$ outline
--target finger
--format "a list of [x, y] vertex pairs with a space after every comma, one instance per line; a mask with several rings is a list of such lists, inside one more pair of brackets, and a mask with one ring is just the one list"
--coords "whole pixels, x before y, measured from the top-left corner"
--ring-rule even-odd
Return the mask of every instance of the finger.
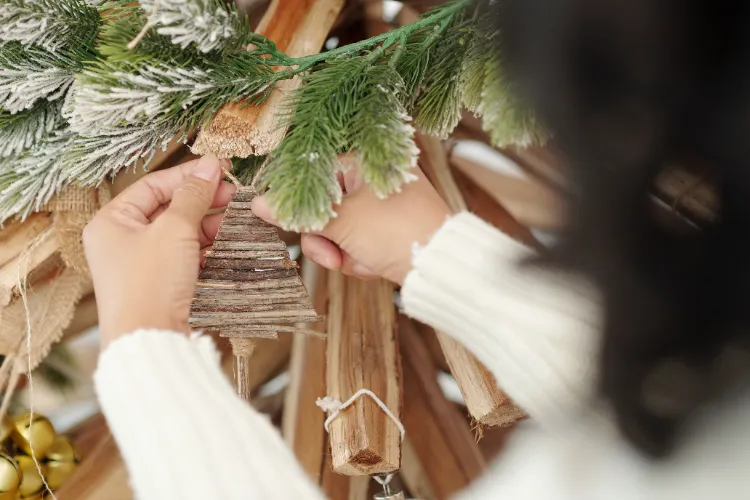
[[379, 277], [368, 268], [354, 259], [352, 256], [347, 253], [342, 251], [342, 263], [340, 268], [341, 272], [349, 276], [356, 277], [363, 280], [370, 280]]
[[183, 221], [198, 228], [214, 200], [219, 184], [221, 175], [221, 168], [220, 161], [214, 156], [205, 156], [199, 160], [191, 174], [177, 186], [174, 189], [171, 202], [164, 215]]
[[201, 222], [201, 228], [199, 236], [199, 240], [201, 247], [212, 245], [215, 239], [222, 221], [224, 217], [223, 213], [206, 215]]
[[267, 197], [263, 196], [256, 196], [251, 202], [251, 209], [254, 215], [258, 217], [271, 224], [278, 226], [278, 222], [273, 215], [273, 212], [268, 201]]
[[303, 234], [301, 238], [301, 248], [304, 255], [314, 262], [325, 268], [332, 270], [336, 270], [340, 268], [342, 263], [342, 253], [338, 246], [326, 238], [318, 235], [308, 234]]
[[[152, 218], [159, 207], [169, 202], [178, 186], [192, 174], [200, 160], [193, 160], [175, 167], [150, 173], [130, 186], [105, 206], [107, 210], [123, 212], [128, 217], [145, 222]], [[227, 204], [235, 188], [230, 183], [226, 183], [216, 194], [215, 207], [223, 206]]]

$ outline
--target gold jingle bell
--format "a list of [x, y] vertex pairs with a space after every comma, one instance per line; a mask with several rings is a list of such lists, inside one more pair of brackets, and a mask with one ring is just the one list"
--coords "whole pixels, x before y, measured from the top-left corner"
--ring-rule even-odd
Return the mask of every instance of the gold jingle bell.
[[16, 445], [23, 450], [26, 454], [31, 455], [33, 446], [33, 451], [38, 460], [44, 457], [48, 449], [54, 442], [56, 437], [56, 433], [52, 424], [47, 418], [41, 415], [34, 414], [33, 421], [30, 422], [30, 414], [28, 412], [14, 418], [14, 431], [11, 436]]
[[77, 467], [77, 463], [73, 462], [56, 462], [52, 461], [46, 463], [46, 472], [45, 476], [47, 483], [52, 490], [56, 490], [65, 483], [65, 482], [75, 471]]
[[48, 449], [47, 449], [45, 457], [48, 461], [63, 462], [78, 462], [74, 446], [65, 436], [58, 435]]
[[0, 500], [15, 500], [21, 483], [22, 477], [21, 472], [16, 462], [9, 456], [3, 453], [0, 453]]
[[[26, 499], [29, 497], [43, 496], [44, 490], [44, 481], [32, 458], [24, 455], [18, 455], [14, 457], [22, 473], [22, 480], [19, 489], [20, 497]], [[43, 474], [46, 474], [46, 464], [41, 463], [39, 464]]]

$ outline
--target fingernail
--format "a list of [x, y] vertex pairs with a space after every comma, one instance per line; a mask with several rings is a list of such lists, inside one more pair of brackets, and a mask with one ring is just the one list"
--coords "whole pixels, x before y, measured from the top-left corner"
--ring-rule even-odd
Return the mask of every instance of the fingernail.
[[332, 258], [328, 255], [324, 253], [314, 253], [307, 256], [309, 257], [313, 262], [327, 269], [334, 270], [334, 263]]
[[196, 177], [211, 182], [217, 179], [220, 174], [220, 164], [215, 155], [207, 155], [200, 159], [194, 169], [193, 174]]

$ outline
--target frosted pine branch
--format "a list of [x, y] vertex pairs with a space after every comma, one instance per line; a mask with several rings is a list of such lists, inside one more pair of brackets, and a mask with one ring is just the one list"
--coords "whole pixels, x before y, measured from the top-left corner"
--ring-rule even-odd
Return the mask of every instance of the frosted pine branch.
[[0, 41], [18, 41], [25, 46], [38, 45], [53, 52], [64, 47], [70, 47], [75, 50], [92, 45], [96, 37], [100, 23], [100, 17], [96, 8], [81, 0], [1, 0], [0, 5]]
[[24, 219], [31, 213], [42, 209], [63, 186], [59, 160], [71, 144], [72, 138], [69, 133], [52, 134], [38, 143], [34, 149], [22, 155], [8, 157], [0, 160], [0, 223], [14, 216]]
[[195, 66], [186, 68], [170, 66], [166, 64], [145, 66], [132, 73], [120, 71], [106, 73], [91, 71], [85, 72], [75, 90], [73, 114], [70, 121], [72, 129], [84, 136], [93, 136], [108, 128], [149, 123], [154, 121], [193, 126], [198, 124], [230, 100], [262, 98], [271, 89], [275, 76], [261, 63], [250, 60], [250, 56], [244, 56], [235, 64], [228, 64], [224, 67], [202, 68]]
[[39, 70], [34, 70], [30, 68], [20, 68], [16, 69], [0, 69], [0, 107], [14, 113], [31, 108], [38, 100], [43, 99], [53, 101], [65, 96], [73, 82], [75, 78], [75, 74], [69, 70], [62, 68], [50, 68]]
[[[157, 27], [157, 33], [170, 37], [173, 43], [185, 49], [192, 45], [199, 51], [205, 53], [227, 48], [234, 49], [239, 47], [250, 30], [246, 17], [238, 12], [234, 6], [229, 7], [222, 0], [140, 0], [141, 6], [149, 17], [149, 24]], [[157, 10], [153, 16], [155, 5]]]
[[371, 186], [378, 197], [384, 198], [393, 193], [398, 192], [403, 184], [416, 179], [411, 170], [416, 167], [419, 151], [413, 139], [415, 129], [407, 122], [411, 121], [402, 102], [405, 85], [399, 74], [389, 65], [369, 68], [368, 73], [372, 73], [372, 84], [367, 87], [368, 92], [361, 98], [351, 124], [352, 133], [351, 137], [352, 149], [358, 151], [365, 181]]
[[93, 187], [124, 168], [133, 167], [140, 163], [144, 166], [148, 164], [157, 150], [164, 149], [175, 138], [186, 138], [185, 131], [170, 124], [155, 124], [143, 126], [102, 130], [96, 137], [76, 137], [61, 160], [62, 179], [66, 183], [73, 183]]
[[44, 103], [22, 113], [12, 114], [7, 111], [0, 111], [0, 159], [14, 155], [19, 155], [24, 151], [31, 148], [56, 129], [60, 128], [63, 124], [63, 119], [61, 113], [62, 101], [49, 105]]

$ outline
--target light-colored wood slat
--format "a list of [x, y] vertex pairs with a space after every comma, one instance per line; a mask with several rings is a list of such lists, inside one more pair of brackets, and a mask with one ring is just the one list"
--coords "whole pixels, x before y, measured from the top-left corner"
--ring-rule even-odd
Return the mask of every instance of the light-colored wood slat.
[[[316, 483], [320, 482], [325, 462], [327, 444], [324, 426], [325, 415], [315, 404], [317, 399], [325, 396], [326, 388], [325, 372], [326, 354], [326, 341], [300, 335], [296, 335], [293, 340], [292, 353], [290, 364], [290, 382], [286, 393], [282, 423], [282, 433], [285, 441], [292, 450], [300, 463], [307, 473]], [[302, 278], [305, 285], [313, 294], [312, 299], [316, 310], [325, 310], [327, 305], [327, 271], [310, 261], [305, 261], [302, 265]], [[316, 323], [304, 326], [325, 333], [325, 323]]]
[[[329, 308], [327, 366], [327, 382], [328, 396], [343, 402], [361, 389], [369, 389], [381, 399], [394, 415], [399, 416], [401, 405], [400, 382], [401, 378], [393, 300], [393, 286], [381, 279], [367, 282], [335, 273], [329, 277]], [[396, 425], [371, 398], [364, 396], [340, 414], [330, 425], [330, 439], [334, 471], [346, 475], [367, 475], [392, 473], [400, 468], [400, 434]]]
[[[442, 500], [463, 489], [486, 469], [486, 463], [467, 421], [454, 404], [448, 401], [437, 382], [437, 368], [432, 362], [429, 352], [417, 333], [410, 319], [400, 315], [399, 320], [403, 358], [404, 382], [404, 412], [403, 421], [413, 453], [412, 458], [418, 460], [424, 477], [422, 481], [429, 485], [429, 489], [422, 487], [422, 494], [433, 493], [431, 498]], [[408, 486], [413, 476], [407, 473], [404, 478]]]
[[348, 476], [337, 474], [332, 470], [330, 456], [326, 456], [321, 479], [320, 485], [328, 500], [371, 500], [372, 496], [369, 493], [372, 486], [372, 481], [369, 476]]
[[552, 189], [537, 181], [494, 172], [485, 167], [461, 157], [453, 155], [451, 159], [451, 163], [479, 185], [508, 210], [518, 221], [527, 226], [540, 229], [557, 230], [561, 229], [565, 222], [565, 204], [559, 194]]
[[[289, 362], [293, 337], [292, 335], [282, 335], [275, 339], [265, 339], [259, 338], [255, 340], [252, 362], [249, 366], [245, 376], [250, 392], [254, 394], [258, 388], [277, 375], [285, 370]], [[225, 359], [224, 371], [230, 376], [234, 375], [232, 367], [234, 362], [231, 355]]]
[[[243, 106], [242, 102], [225, 105], [200, 134], [192, 150], [200, 154], [213, 153], [222, 158], [243, 157], [268, 154], [275, 148], [286, 132], [280, 121], [278, 111], [285, 98], [301, 84], [298, 77], [278, 83], [268, 98], [260, 106]], [[279, 49], [291, 57], [299, 57], [313, 54], [319, 51], [344, 4], [344, 0], [273, 0], [256, 30], [274, 42]]]
[[[509, 425], [524, 415], [514, 407], [505, 394], [499, 389], [493, 376], [466, 348], [449, 336], [441, 332], [436, 333], [447, 362], [464, 398], [468, 411], [477, 422], [487, 426]], [[417, 134], [417, 142], [421, 152], [420, 163], [426, 175], [443, 197], [452, 211], [456, 213], [467, 210], [467, 205], [452, 175], [445, 152], [439, 139], [421, 134]]]

